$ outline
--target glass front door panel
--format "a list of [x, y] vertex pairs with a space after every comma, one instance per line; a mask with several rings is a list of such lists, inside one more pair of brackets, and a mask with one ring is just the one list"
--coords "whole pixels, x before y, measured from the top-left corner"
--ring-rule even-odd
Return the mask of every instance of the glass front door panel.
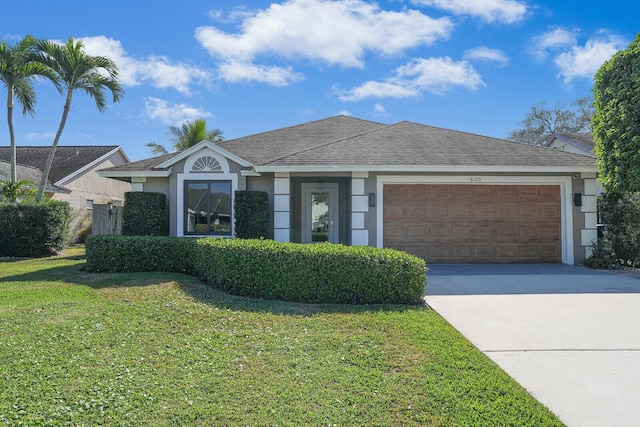
[[325, 192], [312, 192], [311, 197], [311, 238], [312, 242], [324, 242], [328, 241], [329, 232], [331, 217], [330, 219], [329, 198], [329, 193]]
[[302, 193], [301, 243], [320, 243], [324, 242], [339, 243], [338, 210], [338, 184], [325, 182], [320, 185], [317, 183], [303, 183], [301, 187]]

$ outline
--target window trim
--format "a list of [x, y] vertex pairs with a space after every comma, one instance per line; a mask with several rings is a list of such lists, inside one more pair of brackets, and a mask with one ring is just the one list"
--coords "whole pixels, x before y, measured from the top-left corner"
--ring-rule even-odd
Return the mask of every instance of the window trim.
[[[198, 236], [209, 237], [213, 236], [220, 237], [235, 237], [235, 218], [233, 210], [235, 199], [235, 193], [238, 189], [238, 175], [234, 173], [205, 173], [197, 172], [195, 173], [177, 173], [177, 194], [175, 206], [176, 220], [175, 226], [176, 228], [176, 236]], [[212, 181], [231, 181], [231, 234], [193, 234], [185, 232], [185, 181], [194, 182], [203, 181], [207, 182]]]
[[[192, 236], [197, 235], [224, 237], [232, 236], [233, 230], [234, 215], [233, 208], [233, 184], [231, 180], [227, 179], [223, 180], [219, 179], [213, 180], [185, 179], [183, 182], [183, 193], [184, 197], [182, 198], [183, 220], [183, 227], [184, 235]], [[212, 231], [210, 222], [207, 225], [208, 231], [204, 232], [188, 231], [188, 225], [189, 217], [186, 215], [188, 198], [187, 197], [189, 184], [207, 184], [207, 208], [208, 214], [211, 214], [211, 187], [213, 183], [229, 184], [229, 200], [230, 204], [229, 208], [229, 218], [230, 224], [229, 231], [220, 232]]]

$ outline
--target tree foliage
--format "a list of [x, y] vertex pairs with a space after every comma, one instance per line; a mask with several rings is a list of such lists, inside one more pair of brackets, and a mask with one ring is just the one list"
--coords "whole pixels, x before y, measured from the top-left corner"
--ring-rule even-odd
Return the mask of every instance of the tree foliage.
[[35, 185], [29, 179], [21, 179], [18, 181], [7, 181], [0, 185], [0, 201], [7, 202], [18, 202], [34, 200], [37, 192]]
[[554, 133], [567, 132], [589, 132], [591, 118], [593, 114], [593, 100], [587, 96], [579, 99], [568, 106], [557, 104], [552, 108], [547, 108], [545, 102], [541, 102], [536, 106], [531, 107], [524, 120], [520, 122], [519, 127], [511, 132], [507, 137], [509, 140], [537, 145], [544, 145]]
[[14, 99], [21, 105], [23, 115], [29, 114], [33, 115], [36, 99], [36, 95], [32, 84], [36, 76], [55, 80], [52, 70], [37, 62], [33, 61], [33, 57], [38, 40], [31, 35], [27, 35], [13, 46], [9, 46], [5, 41], [0, 41], [0, 82], [7, 88], [7, 119], [11, 151], [10, 158], [10, 182], [18, 182], [17, 175], [16, 146], [13, 122]]
[[105, 111], [107, 107], [105, 92], [107, 90], [111, 91], [113, 103], [118, 102], [124, 94], [118, 79], [118, 70], [116, 65], [110, 58], [99, 56], [90, 56], [85, 52], [83, 43], [69, 38], [66, 43], [62, 44], [50, 41], [41, 41], [37, 43], [38, 54], [35, 60], [54, 72], [56, 86], [59, 91], [65, 95], [62, 117], [46, 162], [36, 198], [37, 202], [42, 199], [57, 146], [65, 126], [70, 109], [74, 91], [79, 90], [89, 95], [94, 101], [99, 111]]
[[592, 121], [592, 125], [601, 185], [609, 192], [640, 192], [640, 33], [633, 42], [624, 50], [618, 52], [600, 68], [595, 77], [593, 90], [595, 101], [595, 113]]
[[[207, 140], [215, 143], [222, 142], [224, 139], [222, 131], [218, 129], [207, 130], [206, 120], [201, 118], [190, 122], [185, 122], [179, 127], [170, 125], [169, 132], [172, 136], [171, 140], [172, 146], [172, 152], [181, 151], [191, 147], [204, 140]], [[151, 152], [155, 155], [161, 155], [168, 154], [170, 151], [162, 145], [155, 142], [150, 142], [144, 145], [150, 148]]]

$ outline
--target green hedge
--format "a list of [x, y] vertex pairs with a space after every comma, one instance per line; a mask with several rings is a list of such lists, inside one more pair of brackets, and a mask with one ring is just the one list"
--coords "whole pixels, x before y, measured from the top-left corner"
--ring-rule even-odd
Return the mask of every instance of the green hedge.
[[193, 274], [195, 267], [193, 263], [196, 247], [196, 239], [165, 236], [135, 236], [113, 235], [92, 235], [86, 240], [87, 271], [96, 272], [150, 272], [157, 271]]
[[136, 235], [140, 236], [144, 235], [163, 236], [168, 235], [168, 216], [166, 200], [166, 195], [162, 193], [150, 192], [126, 192], [123, 211], [122, 223], [122, 233], [125, 235]]
[[69, 238], [72, 210], [68, 203], [63, 201], [48, 200], [40, 203], [0, 203], [0, 256], [27, 257], [38, 257], [55, 255], [63, 249]]
[[269, 210], [268, 193], [261, 191], [236, 191], [234, 201], [235, 229], [236, 238], [249, 239], [269, 238]]
[[603, 193], [598, 198], [598, 210], [600, 217], [600, 222], [604, 224], [604, 234], [601, 241], [595, 244], [592, 259], [585, 261], [589, 265], [601, 265], [600, 258], [615, 259], [619, 264], [634, 266], [640, 264], [640, 193]]
[[86, 246], [88, 271], [159, 271], [184, 272], [195, 276], [207, 283], [232, 294], [270, 299], [317, 303], [364, 304], [382, 303], [409, 304], [420, 302], [423, 295], [426, 278], [426, 269], [424, 260], [396, 250], [326, 244], [308, 245], [261, 240], [159, 237], [137, 237], [103, 235], [89, 237]]

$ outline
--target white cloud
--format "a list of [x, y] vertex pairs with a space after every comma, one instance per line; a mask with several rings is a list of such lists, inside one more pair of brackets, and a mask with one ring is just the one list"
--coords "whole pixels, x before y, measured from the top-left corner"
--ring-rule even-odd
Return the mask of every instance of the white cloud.
[[387, 112], [384, 106], [380, 103], [375, 103], [374, 106], [373, 110], [373, 114], [377, 116], [383, 116], [387, 114]]
[[136, 86], [147, 83], [157, 88], [164, 89], [171, 88], [188, 95], [193, 84], [200, 83], [208, 84], [211, 79], [211, 72], [198, 67], [179, 62], [173, 62], [164, 56], [151, 56], [140, 59], [129, 56], [124, 49], [120, 41], [102, 36], [81, 38], [88, 54], [94, 56], [107, 56], [115, 62], [119, 70], [119, 80], [123, 86]]
[[[256, 69], [263, 70], [277, 69], [282, 80], [275, 78], [276, 84], [285, 84], [303, 78], [289, 68], [255, 64], [261, 59], [285, 60], [304, 59], [344, 67], [363, 68], [365, 53], [371, 52], [382, 55], [396, 55], [408, 49], [430, 44], [448, 37], [453, 28], [451, 20], [446, 17], [435, 19], [425, 15], [416, 10], [388, 11], [382, 10], [377, 4], [358, 0], [289, 0], [281, 4], [275, 4], [244, 19], [237, 34], [226, 33], [213, 26], [198, 27], [194, 36], [208, 52], [221, 63], [220, 72], [222, 78], [231, 81], [245, 80], [257, 74], [257, 80], [269, 83], [271, 79], [263, 79], [264, 73], [256, 73]], [[239, 78], [230, 72], [239, 73]]]
[[231, 61], [221, 63], [218, 69], [221, 77], [225, 80], [233, 83], [243, 81], [254, 81], [269, 84], [275, 86], [285, 86], [293, 82], [303, 80], [303, 74], [294, 72], [291, 67], [266, 66], [240, 62]]
[[31, 141], [38, 140], [53, 140], [55, 136], [55, 132], [30, 132], [26, 134], [26, 139]]
[[615, 36], [610, 36], [603, 39], [591, 39], [586, 42], [584, 46], [575, 45], [569, 51], [559, 54], [555, 59], [555, 64], [560, 68], [559, 75], [563, 78], [566, 83], [570, 83], [576, 78], [583, 78], [592, 79], [602, 64], [613, 56], [618, 51], [625, 48], [626, 44], [622, 39]]
[[465, 51], [463, 57], [468, 60], [473, 60], [483, 62], [494, 62], [501, 66], [505, 66], [509, 61], [509, 59], [505, 53], [500, 50], [491, 48], [484, 46], [479, 47], [475, 48]]
[[414, 0], [413, 3], [419, 5], [428, 6], [448, 11], [457, 15], [468, 15], [478, 17], [489, 23], [498, 22], [510, 24], [521, 22], [525, 19], [528, 9], [525, 3], [514, 0]]
[[166, 125], [180, 126], [182, 123], [200, 118], [205, 118], [214, 116], [210, 112], [191, 106], [184, 104], [171, 104], [167, 101], [152, 97], [145, 98], [145, 108], [144, 112], [146, 116], [152, 119], [159, 120]]
[[537, 59], [543, 59], [547, 56], [549, 51], [556, 50], [576, 45], [577, 41], [577, 34], [580, 32], [576, 29], [569, 29], [561, 27], [552, 27], [546, 32], [538, 36], [534, 37], [531, 52]]
[[368, 81], [359, 86], [345, 92], [334, 88], [340, 100], [345, 101], [357, 101], [369, 98], [398, 98], [419, 97], [422, 92], [430, 92], [436, 94], [443, 94], [451, 90], [455, 87], [462, 87], [474, 91], [480, 86], [485, 85], [477, 71], [466, 61], [455, 62], [449, 57], [441, 58], [422, 58], [414, 59], [405, 65], [398, 67], [392, 76], [381, 82], [375, 81]]

